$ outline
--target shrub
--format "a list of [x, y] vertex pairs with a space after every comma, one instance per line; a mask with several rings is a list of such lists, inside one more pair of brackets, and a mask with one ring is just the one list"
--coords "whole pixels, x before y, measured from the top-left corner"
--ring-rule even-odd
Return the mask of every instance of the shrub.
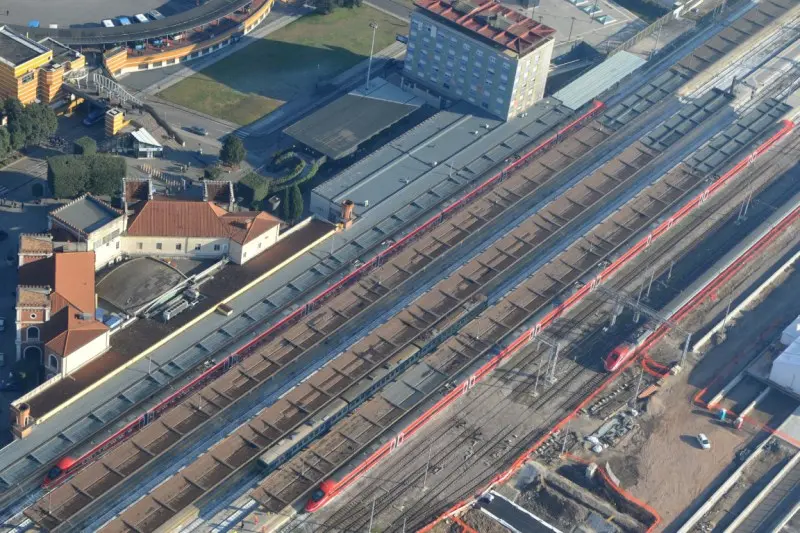
[[237, 196], [241, 196], [247, 204], [251, 206], [260, 202], [270, 193], [270, 184], [268, 179], [254, 172], [251, 172], [244, 176], [236, 185], [237, 192]]
[[83, 136], [74, 142], [74, 152], [79, 155], [93, 155], [97, 153], [97, 144], [94, 139], [87, 136]]

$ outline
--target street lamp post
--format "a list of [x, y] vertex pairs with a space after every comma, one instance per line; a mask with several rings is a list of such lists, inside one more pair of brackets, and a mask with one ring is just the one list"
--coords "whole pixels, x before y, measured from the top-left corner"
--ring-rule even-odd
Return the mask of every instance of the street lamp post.
[[375, 40], [376, 32], [378, 25], [374, 22], [370, 22], [369, 26], [372, 28], [372, 41], [369, 59], [368, 64], [368, 68], [366, 86], [366, 91], [369, 91], [371, 72], [371, 66], [373, 57]]

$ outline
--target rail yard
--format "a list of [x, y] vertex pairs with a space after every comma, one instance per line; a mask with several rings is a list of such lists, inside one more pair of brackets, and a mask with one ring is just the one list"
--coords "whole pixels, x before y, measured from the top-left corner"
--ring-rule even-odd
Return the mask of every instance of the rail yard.
[[[639, 435], [646, 454], [684, 446], [680, 441], [664, 444], [641, 416], [663, 417], [672, 410], [693, 416], [679, 393], [704, 364], [708, 375], [740, 372], [722, 364], [723, 350], [702, 350], [692, 344], [755, 283], [800, 249], [797, 156], [800, 140], [794, 121], [800, 116], [798, 36], [800, 8], [793, 0], [737, 2], [666, 55], [658, 56], [627, 81], [593, 99], [521, 150], [516, 160], [352, 271], [311, 301], [297, 308], [164, 402], [157, 413], [90, 450], [38, 491], [13, 503], [5, 526], [11, 531], [161, 532], [166, 531], [494, 531], [527, 520], [526, 511], [558, 523], [531, 491], [529, 473], [538, 469], [564, 490], [580, 476], [570, 473], [597, 462], [607, 489], [585, 515], [612, 508], [620, 512], [620, 530], [652, 530], [716, 522], [721, 512], [712, 503], [696, 511], [729, 466], [735, 446], [762, 446], [800, 404], [788, 396], [760, 406], [743, 424], [756, 427], [717, 447], [726, 437], [709, 429], [717, 459], [682, 488], [692, 497], [664, 503], [677, 481], [652, 461], [626, 471], [624, 457], [638, 453], [628, 433]], [[742, 411], [742, 400], [707, 401], [699, 407]], [[788, 443], [773, 464], [791, 470], [789, 451], [800, 446]], [[659, 398], [659, 414], [632, 409], [652, 396]], [[585, 437], [596, 435], [603, 457], [584, 445]], [[741, 393], [731, 386], [749, 402], [764, 391]], [[789, 498], [781, 492], [769, 515]], [[775, 316], [771, 323], [791, 322], [794, 316]], [[606, 356], [619, 347], [619, 360]]]

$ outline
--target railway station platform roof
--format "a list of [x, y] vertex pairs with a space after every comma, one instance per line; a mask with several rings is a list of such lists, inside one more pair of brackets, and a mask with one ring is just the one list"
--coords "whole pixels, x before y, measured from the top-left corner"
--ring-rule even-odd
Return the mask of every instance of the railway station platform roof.
[[577, 110], [600, 95], [631, 74], [647, 62], [641, 56], [622, 51], [607, 59], [594, 68], [590, 70], [559, 91], [552, 96], [558, 99], [568, 108]]
[[371, 80], [369, 89], [363, 86], [341, 97], [319, 110], [284, 129], [285, 134], [331, 159], [336, 160], [349, 155], [357, 149], [359, 145], [407, 116], [420, 107], [425, 101], [380, 78]]
[[356, 208], [358, 217], [389, 199], [410, 202], [420, 191], [433, 189], [440, 183], [452, 179], [480, 176], [500, 164], [557, 124], [561, 123], [574, 112], [554, 99], [545, 99], [536, 104], [527, 115], [505, 122], [489, 116], [476, 107], [464, 102], [459, 102], [449, 109], [440, 111], [405, 134], [347, 168], [312, 191], [311, 211], [324, 218], [329, 218], [329, 211], [348, 199], [360, 206]]

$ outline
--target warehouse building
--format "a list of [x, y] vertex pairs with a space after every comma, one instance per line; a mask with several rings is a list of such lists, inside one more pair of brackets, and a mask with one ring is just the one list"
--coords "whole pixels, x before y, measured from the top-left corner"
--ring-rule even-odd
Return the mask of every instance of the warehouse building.
[[404, 64], [404, 75], [408, 78], [405, 85], [411, 89], [435, 93], [450, 101], [465, 100], [505, 120], [521, 114], [543, 98], [550, 62], [554, 47], [554, 29], [537, 22], [492, 0], [416, 0], [417, 9], [412, 13], [407, 52]]

